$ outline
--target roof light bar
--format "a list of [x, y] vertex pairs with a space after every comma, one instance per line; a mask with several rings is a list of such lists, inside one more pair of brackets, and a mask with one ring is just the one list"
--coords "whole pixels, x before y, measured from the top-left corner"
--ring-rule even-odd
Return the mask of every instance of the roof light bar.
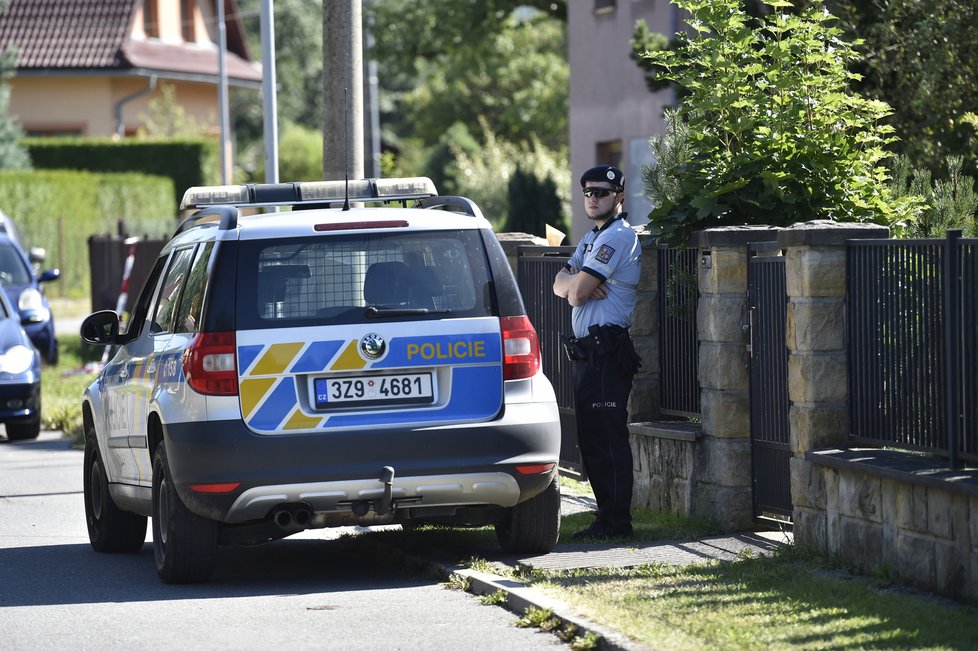
[[185, 193], [181, 205], [181, 209], [211, 205], [237, 205], [248, 201], [249, 195], [247, 185], [227, 185], [225, 186], [203, 186], [191, 187]]
[[418, 200], [439, 195], [433, 183], [428, 177], [412, 177], [387, 179], [368, 179], [268, 184], [257, 184], [218, 186], [197, 186], [187, 190], [181, 203], [180, 210], [200, 208], [213, 205], [254, 206], [290, 205], [308, 202], [338, 204], [348, 199], [352, 202], [393, 201]]

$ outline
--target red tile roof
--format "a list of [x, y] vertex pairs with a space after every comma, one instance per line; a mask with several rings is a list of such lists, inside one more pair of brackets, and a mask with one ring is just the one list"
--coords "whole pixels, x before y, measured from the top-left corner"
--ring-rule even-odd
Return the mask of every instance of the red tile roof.
[[[18, 71], [63, 69], [120, 70], [139, 68], [162, 72], [216, 75], [218, 71], [216, 51], [199, 45], [174, 45], [151, 41], [139, 41], [128, 38], [140, 0], [10, 0], [9, 6], [0, 15], [0, 51], [12, 45], [18, 49]], [[232, 25], [228, 32], [227, 72], [230, 77], [252, 81], [261, 80], [261, 71], [250, 62], [239, 25]]]

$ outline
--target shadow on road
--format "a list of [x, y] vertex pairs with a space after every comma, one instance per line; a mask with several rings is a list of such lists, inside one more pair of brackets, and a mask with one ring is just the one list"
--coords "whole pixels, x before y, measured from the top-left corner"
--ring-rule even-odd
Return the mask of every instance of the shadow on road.
[[79, 544], [0, 549], [0, 608], [21, 606], [125, 602], [288, 595], [399, 588], [432, 584], [431, 580], [378, 557], [375, 551], [366, 553], [358, 547], [354, 539], [332, 540], [284, 540], [251, 547], [221, 547], [217, 571], [209, 583], [194, 585], [166, 585], [158, 579], [154, 567], [152, 547], [148, 542], [137, 554], [102, 554], [94, 552], [88, 544]]

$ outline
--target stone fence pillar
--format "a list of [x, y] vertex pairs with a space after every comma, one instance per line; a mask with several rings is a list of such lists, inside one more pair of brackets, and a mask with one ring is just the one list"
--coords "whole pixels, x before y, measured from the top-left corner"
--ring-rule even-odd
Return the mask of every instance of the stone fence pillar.
[[790, 403], [791, 488], [795, 538], [800, 543], [825, 550], [830, 519], [826, 517], [827, 488], [822, 474], [804, 456], [809, 450], [821, 448], [846, 448], [848, 435], [848, 382], [845, 337], [846, 263], [846, 239], [887, 238], [889, 229], [877, 225], [845, 223], [820, 220], [795, 225], [779, 232], [777, 241], [786, 252], [786, 290], [788, 295], [786, 341], [788, 352], [788, 392]]
[[715, 521], [723, 530], [731, 531], [751, 528], [753, 518], [750, 444], [749, 369], [747, 323], [747, 243], [775, 240], [778, 231], [769, 227], [736, 226], [708, 230], [695, 233], [691, 245], [701, 251], [698, 280], [700, 294], [697, 312], [697, 324], [699, 344], [699, 377], [701, 392], [702, 435], [695, 453], [698, 472], [693, 489], [692, 514]]
[[633, 311], [630, 332], [636, 351], [642, 358], [642, 366], [634, 376], [633, 385], [628, 404], [628, 414], [629, 422], [651, 421], [657, 418], [659, 411], [659, 326], [657, 309], [658, 301], [658, 250], [654, 242], [643, 242], [640, 280], [638, 284], [636, 305]]

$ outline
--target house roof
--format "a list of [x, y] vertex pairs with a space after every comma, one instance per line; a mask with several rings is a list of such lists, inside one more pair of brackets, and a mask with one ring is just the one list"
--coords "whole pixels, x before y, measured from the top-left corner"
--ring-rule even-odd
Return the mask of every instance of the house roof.
[[[142, 0], [10, 0], [7, 9], [0, 14], [0, 52], [12, 45], [18, 49], [17, 74], [57, 70], [98, 71], [134, 71], [213, 76], [218, 75], [218, 62], [213, 49], [192, 44], [175, 45], [152, 40], [143, 41], [131, 39], [132, 23]], [[240, 21], [228, 19], [226, 68], [229, 78], [254, 82], [262, 80], [260, 68], [251, 62]], [[236, 9], [228, 15], [237, 15]]]

